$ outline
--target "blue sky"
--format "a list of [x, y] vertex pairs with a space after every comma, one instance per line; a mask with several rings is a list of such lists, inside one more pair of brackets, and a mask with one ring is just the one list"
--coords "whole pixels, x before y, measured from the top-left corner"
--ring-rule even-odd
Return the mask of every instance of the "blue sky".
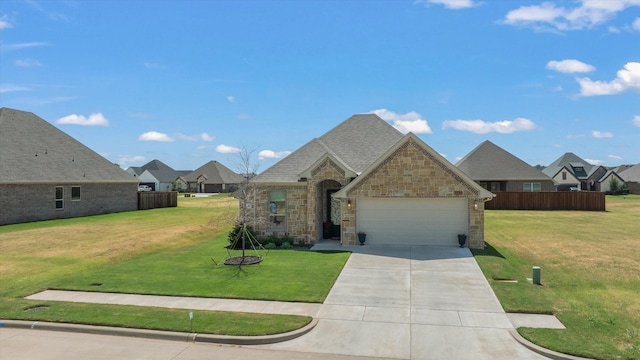
[[192, 170], [213, 159], [234, 167], [238, 162], [237, 148], [252, 149], [261, 171], [315, 137], [320, 136], [355, 113], [376, 113], [403, 132], [412, 131], [453, 163], [487, 139], [529, 163], [548, 165], [567, 151], [604, 166], [640, 163], [640, 0], [524, 1], [467, 0], [275, 1], [183, 1], [119, 0], [103, 1], [5, 0], [0, 7], [0, 106], [31, 111], [125, 169], [158, 159], [179, 170]]

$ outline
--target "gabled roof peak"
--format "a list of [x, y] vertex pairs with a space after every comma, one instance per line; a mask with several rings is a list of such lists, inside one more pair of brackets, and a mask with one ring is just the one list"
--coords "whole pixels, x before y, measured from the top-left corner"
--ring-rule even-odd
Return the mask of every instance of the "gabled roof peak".
[[401, 133], [375, 114], [358, 114], [350, 117], [320, 137], [313, 139], [254, 178], [254, 182], [297, 182], [301, 173], [308, 169], [327, 153], [339, 161], [347, 169], [351, 170], [355, 173], [360, 173], [366, 169], [402, 137]]
[[548, 176], [509, 152], [491, 142], [486, 140], [475, 148], [462, 159], [456, 163], [456, 166], [476, 181], [501, 180], [551, 180]]

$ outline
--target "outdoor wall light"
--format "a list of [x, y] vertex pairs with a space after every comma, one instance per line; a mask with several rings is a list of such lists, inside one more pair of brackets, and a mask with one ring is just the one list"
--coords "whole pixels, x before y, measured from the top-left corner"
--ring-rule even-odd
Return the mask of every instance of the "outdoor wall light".
[[478, 208], [478, 200], [474, 200], [474, 210], [476, 210], [477, 212]]
[[350, 198], [347, 202], [347, 205], [348, 209], [351, 209], [351, 202]]

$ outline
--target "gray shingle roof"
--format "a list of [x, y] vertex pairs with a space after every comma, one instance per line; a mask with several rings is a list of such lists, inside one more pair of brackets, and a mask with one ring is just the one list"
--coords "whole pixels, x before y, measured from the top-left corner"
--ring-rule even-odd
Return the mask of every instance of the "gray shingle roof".
[[159, 160], [155, 159], [140, 167], [141, 171], [140, 173], [144, 172], [145, 170], [152, 174], [158, 181], [165, 183], [169, 183], [175, 181], [178, 177], [183, 176], [191, 172], [192, 171], [177, 171]]
[[208, 179], [203, 183], [208, 184], [238, 184], [243, 182], [244, 178], [243, 176], [236, 173], [231, 170], [224, 165], [216, 161], [210, 161], [185, 176], [184, 177], [186, 181], [195, 182], [200, 175], [203, 175]]
[[624, 181], [629, 182], [640, 182], [640, 164], [638, 164], [626, 169], [622, 172], [618, 174]]
[[312, 140], [254, 178], [252, 182], [297, 182], [301, 173], [306, 170], [324, 156], [329, 154], [342, 163], [345, 168], [357, 173], [363, 172], [390, 148], [404, 137], [401, 133], [376, 115], [372, 114], [358, 114], [351, 117], [320, 137]]
[[456, 163], [457, 167], [464, 172], [475, 181], [503, 180], [544, 180], [553, 181], [548, 176], [510, 153], [489, 141], [484, 141], [462, 159]]
[[32, 113], [8, 108], [0, 108], [0, 183], [48, 183], [125, 182], [137, 183], [137, 179], [114, 164], [46, 121]]
[[[573, 153], [569, 152], [563, 155], [551, 164], [541, 171], [549, 177], [555, 176], [564, 166], [570, 171], [579, 179], [587, 179], [592, 173], [600, 167], [591, 164]], [[573, 170], [577, 167], [582, 167], [585, 171], [577, 173]]]

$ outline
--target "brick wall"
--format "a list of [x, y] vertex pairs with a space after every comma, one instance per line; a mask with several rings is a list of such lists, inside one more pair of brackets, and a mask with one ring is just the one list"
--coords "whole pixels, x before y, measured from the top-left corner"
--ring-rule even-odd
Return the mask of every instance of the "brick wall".
[[541, 181], [507, 181], [507, 187], [506, 191], [511, 192], [523, 192], [523, 186], [526, 182], [527, 184], [534, 183], [541, 183], [541, 192], [549, 192], [556, 191], [556, 187], [552, 180], [546, 181]]
[[[10, 184], [0, 185], [0, 225], [16, 223], [20, 223], [61, 218], [68, 218], [117, 212], [137, 210], [137, 183], [86, 183], [84, 184]], [[56, 210], [55, 188], [62, 185], [64, 192], [63, 201], [64, 207]], [[80, 186], [80, 200], [71, 200], [71, 187]]]

